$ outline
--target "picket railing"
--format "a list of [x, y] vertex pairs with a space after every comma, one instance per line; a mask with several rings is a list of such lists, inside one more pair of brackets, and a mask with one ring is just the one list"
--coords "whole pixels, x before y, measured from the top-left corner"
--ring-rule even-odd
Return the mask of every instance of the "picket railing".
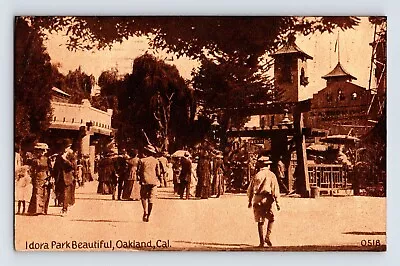
[[348, 181], [347, 174], [347, 170], [345, 170], [343, 166], [338, 164], [309, 164], [308, 166], [309, 182], [311, 187], [319, 187], [319, 191], [328, 191], [330, 195], [332, 195], [340, 190], [347, 190], [351, 188], [351, 184]]

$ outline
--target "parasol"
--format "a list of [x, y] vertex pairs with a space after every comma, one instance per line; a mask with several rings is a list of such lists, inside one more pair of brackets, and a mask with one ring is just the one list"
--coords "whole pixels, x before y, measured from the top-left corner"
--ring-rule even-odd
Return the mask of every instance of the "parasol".
[[324, 144], [313, 144], [308, 147], [307, 146], [307, 151], [320, 152], [326, 152], [328, 150], [328, 146], [327, 146]]
[[172, 157], [183, 157], [186, 155], [184, 154], [189, 154], [189, 157], [191, 157], [190, 153], [188, 151], [182, 150], [178, 150], [172, 154]]
[[320, 139], [321, 142], [335, 144], [354, 144], [359, 141], [360, 141], [360, 139], [356, 137], [345, 135], [333, 135]]

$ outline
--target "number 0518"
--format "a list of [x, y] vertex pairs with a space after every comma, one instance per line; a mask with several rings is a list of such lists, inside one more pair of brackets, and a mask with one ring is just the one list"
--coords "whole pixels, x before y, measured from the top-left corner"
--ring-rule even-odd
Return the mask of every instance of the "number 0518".
[[361, 243], [362, 246], [379, 246], [381, 245], [380, 240], [362, 240]]

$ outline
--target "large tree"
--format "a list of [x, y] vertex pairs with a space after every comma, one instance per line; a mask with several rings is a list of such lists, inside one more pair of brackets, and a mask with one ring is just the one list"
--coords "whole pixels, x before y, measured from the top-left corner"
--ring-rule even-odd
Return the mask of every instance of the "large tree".
[[139, 57], [134, 60], [132, 74], [127, 77], [125, 90], [119, 94], [118, 103], [121, 112], [120, 117], [121, 121], [127, 121], [124, 125], [124, 132], [126, 138], [143, 139], [143, 133], [144, 131], [151, 142], [164, 150], [168, 150], [171, 143], [178, 144], [183, 141], [193, 120], [195, 112], [195, 106], [193, 96], [193, 92], [187, 85], [185, 81], [180, 75], [176, 67], [168, 64], [148, 54]]
[[51, 94], [51, 89], [54, 84], [53, 68], [50, 62], [50, 58], [43, 44], [43, 36], [39, 34], [39, 30], [32, 25], [29, 21], [23, 18], [17, 17], [15, 21], [15, 26], [14, 83], [15, 128], [15, 142], [18, 146], [27, 142], [32, 142], [38, 140], [42, 134], [50, 126], [51, 110], [50, 100]]
[[244, 66], [238, 66], [233, 62], [219, 58], [218, 62], [213, 59], [203, 57], [201, 66], [198, 70], [193, 72], [193, 77], [192, 82], [196, 92], [196, 98], [202, 107], [202, 114], [209, 117], [214, 114], [218, 114], [223, 128], [234, 127], [240, 127], [250, 118], [239, 115], [236, 115], [229, 111], [234, 109], [255, 104], [270, 102], [279, 100], [279, 91], [273, 89], [272, 79], [266, 75], [259, 72], [254, 73], [252, 68]]
[[113, 109], [115, 115], [118, 111], [118, 98], [120, 94], [124, 91], [125, 85], [125, 81], [126, 77], [119, 74], [117, 69], [111, 69], [102, 72], [99, 77], [97, 83], [100, 88], [100, 93], [92, 98], [94, 108], [95, 107], [104, 110], [109, 109]]
[[83, 99], [87, 99], [91, 100], [91, 91], [95, 83], [95, 79], [93, 75], [89, 75], [84, 72], [80, 67], [72, 71], [70, 70], [66, 75], [62, 74], [59, 70], [60, 64], [52, 64], [52, 80], [55, 87], [60, 89], [66, 92], [71, 95], [68, 102], [76, 104], [81, 104]]
[[108, 109], [113, 109], [112, 123], [112, 127], [118, 129], [116, 137], [116, 142], [125, 146], [126, 142], [130, 142], [127, 138], [131, 139], [131, 137], [126, 129], [127, 128], [127, 124], [125, 120], [121, 119], [121, 112], [119, 103], [119, 99], [123, 97], [123, 93], [125, 93], [126, 89], [126, 82], [129, 75], [121, 76], [117, 69], [111, 69], [102, 72], [98, 79], [98, 85], [100, 88], [100, 93], [92, 97], [92, 106], [101, 110], [105, 111]]

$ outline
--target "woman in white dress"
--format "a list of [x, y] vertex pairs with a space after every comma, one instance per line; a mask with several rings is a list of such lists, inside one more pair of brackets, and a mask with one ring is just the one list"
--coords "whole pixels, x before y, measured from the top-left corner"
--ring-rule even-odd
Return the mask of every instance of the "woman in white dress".
[[[15, 178], [15, 198], [18, 203], [18, 207], [17, 214], [24, 214], [26, 209], [26, 202], [29, 202], [30, 198], [31, 198], [32, 190], [31, 178], [29, 172], [29, 166], [25, 165], [19, 167], [16, 171]], [[21, 210], [21, 205], [22, 207], [22, 213]]]

